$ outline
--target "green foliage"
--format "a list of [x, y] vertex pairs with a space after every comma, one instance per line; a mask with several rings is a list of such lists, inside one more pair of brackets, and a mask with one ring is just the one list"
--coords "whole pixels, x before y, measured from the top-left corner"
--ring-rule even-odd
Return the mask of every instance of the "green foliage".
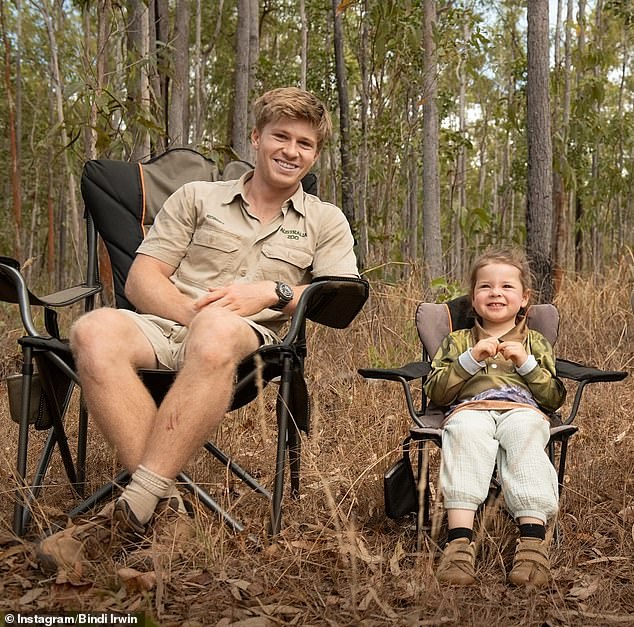
[[440, 303], [449, 301], [466, 293], [464, 287], [459, 283], [454, 281], [450, 281], [445, 277], [437, 277], [432, 280], [430, 286], [436, 297], [436, 302]]

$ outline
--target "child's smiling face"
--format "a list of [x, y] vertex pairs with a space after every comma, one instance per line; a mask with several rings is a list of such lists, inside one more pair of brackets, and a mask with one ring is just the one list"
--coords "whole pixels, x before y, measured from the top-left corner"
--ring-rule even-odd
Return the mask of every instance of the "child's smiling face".
[[489, 263], [478, 270], [472, 296], [472, 304], [475, 311], [482, 319], [485, 327], [490, 326], [498, 327], [503, 326], [513, 327], [517, 316], [521, 308], [527, 306], [529, 295], [522, 282], [520, 270], [513, 265], [502, 263]]

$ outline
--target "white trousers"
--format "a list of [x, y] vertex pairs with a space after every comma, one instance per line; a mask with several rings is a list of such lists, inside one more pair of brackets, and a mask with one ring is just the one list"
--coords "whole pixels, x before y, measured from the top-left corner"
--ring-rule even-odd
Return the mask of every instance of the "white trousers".
[[496, 462], [506, 504], [515, 519], [522, 517], [534, 517], [546, 523], [558, 510], [558, 486], [556, 472], [545, 451], [549, 438], [549, 425], [542, 414], [529, 408], [519, 407], [515, 409], [499, 411], [487, 410], [462, 410], [450, 417], [443, 430], [440, 480], [446, 508], [476, 510], [487, 497], [491, 478]]

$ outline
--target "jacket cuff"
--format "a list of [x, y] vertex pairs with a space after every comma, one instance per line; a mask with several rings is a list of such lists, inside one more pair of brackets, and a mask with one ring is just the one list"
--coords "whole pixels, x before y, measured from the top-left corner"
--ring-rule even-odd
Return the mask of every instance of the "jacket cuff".
[[536, 358], [531, 353], [527, 359], [521, 366], [515, 368], [516, 372], [521, 376], [524, 377], [537, 367], [538, 365]]
[[486, 363], [475, 360], [472, 355], [471, 349], [468, 349], [459, 356], [458, 360], [460, 364], [465, 371], [471, 375], [474, 375], [487, 365]]

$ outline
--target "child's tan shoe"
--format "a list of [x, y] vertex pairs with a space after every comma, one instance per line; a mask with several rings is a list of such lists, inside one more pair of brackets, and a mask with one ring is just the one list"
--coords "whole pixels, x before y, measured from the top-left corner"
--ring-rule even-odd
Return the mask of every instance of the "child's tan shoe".
[[535, 538], [520, 538], [517, 542], [513, 566], [508, 578], [509, 582], [515, 585], [522, 586], [533, 586], [539, 588], [546, 586], [550, 580], [550, 562], [548, 554], [548, 546], [546, 541]]
[[439, 563], [436, 573], [436, 577], [440, 582], [463, 586], [470, 585], [476, 582], [475, 573], [475, 544], [471, 542], [466, 538], [459, 538], [452, 541], [446, 545]]

